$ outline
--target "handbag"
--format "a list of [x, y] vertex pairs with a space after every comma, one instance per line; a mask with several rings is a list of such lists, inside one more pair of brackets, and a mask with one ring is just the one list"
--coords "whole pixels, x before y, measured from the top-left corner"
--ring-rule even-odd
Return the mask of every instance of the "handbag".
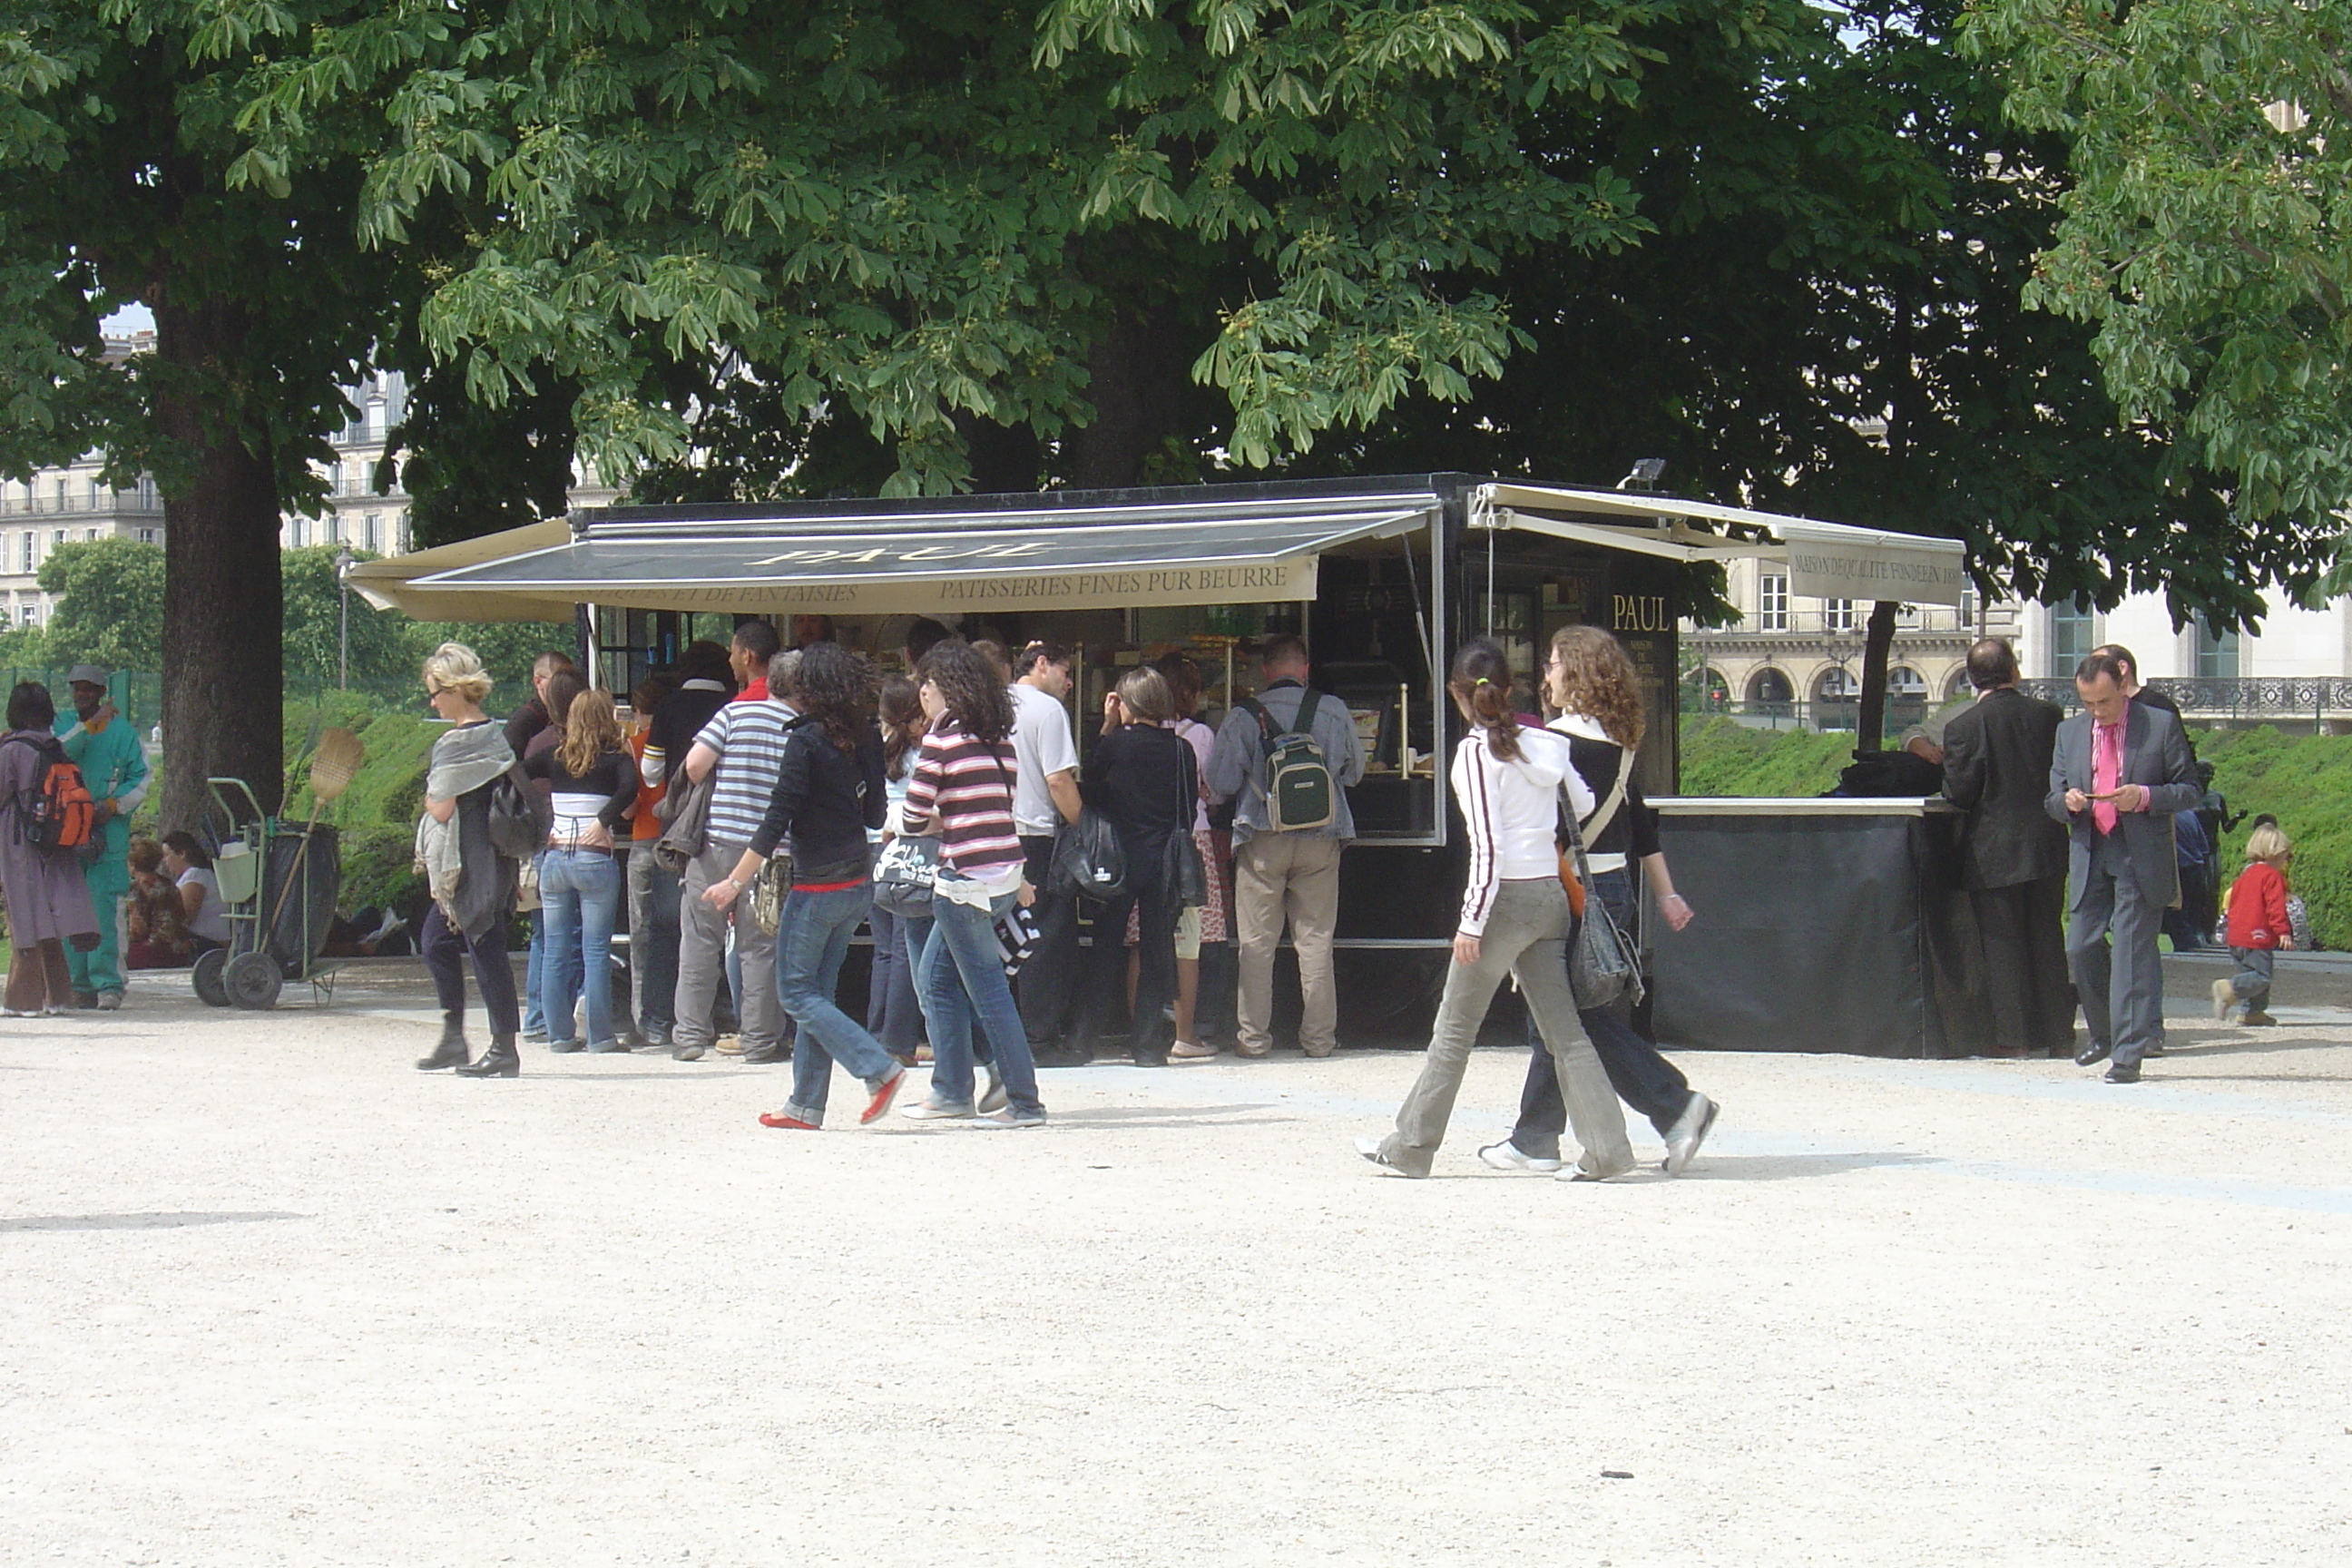
[[[1596, 896], [1585, 898], [1583, 916], [1576, 922], [1569, 957], [1570, 982], [1580, 1012], [1607, 1007], [1622, 998], [1638, 1005], [1645, 992], [1635, 947], [1607, 908], [1606, 901]], [[1576, 877], [1590, 890], [1591, 878], [1581, 832], [1570, 811], [1570, 836]]]
[[1196, 814], [1198, 795], [1197, 762], [1190, 744], [1186, 742], [1183, 771], [1185, 808], [1181, 826], [1169, 836], [1162, 879], [1178, 909], [1196, 909], [1203, 906], [1207, 896], [1206, 875], [1197, 845], [1193, 842], [1191, 824]]
[[1065, 826], [1056, 837], [1050, 873], [1051, 889], [1058, 897], [1080, 897], [1098, 901], [1115, 900], [1127, 890], [1129, 874], [1125, 854], [1112, 822], [1097, 809], [1087, 805], [1076, 822]]
[[755, 926], [763, 935], [773, 936], [780, 928], [783, 900], [790, 892], [793, 882], [793, 864], [789, 856], [779, 854], [770, 857], [755, 875], [746, 893], [750, 915]]
[[999, 955], [1006, 978], [1011, 981], [1042, 942], [1042, 928], [1032, 907], [1016, 904], [994, 921], [993, 931]]
[[902, 917], [930, 918], [933, 893], [939, 869], [941, 842], [937, 837], [899, 835], [884, 847], [872, 869], [875, 904], [887, 912]]

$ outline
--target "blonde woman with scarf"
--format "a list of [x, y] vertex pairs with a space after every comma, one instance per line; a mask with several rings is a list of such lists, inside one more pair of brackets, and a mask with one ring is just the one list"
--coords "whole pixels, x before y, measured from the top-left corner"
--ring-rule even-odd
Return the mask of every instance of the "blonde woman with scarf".
[[[454, 1067], [462, 1077], [518, 1077], [520, 1011], [508, 951], [508, 924], [515, 900], [516, 863], [496, 850], [488, 833], [490, 787], [516, 761], [501, 731], [481, 707], [493, 684], [475, 651], [464, 645], [448, 642], [424, 661], [422, 679], [433, 713], [451, 725], [432, 748], [416, 842], [417, 859], [425, 868], [433, 900], [420, 931], [420, 950], [444, 1012], [444, 1036], [433, 1053], [416, 1063], [421, 1071]], [[464, 967], [469, 959], [489, 1022], [492, 1044], [480, 1058], [470, 1062], [464, 1030]]]

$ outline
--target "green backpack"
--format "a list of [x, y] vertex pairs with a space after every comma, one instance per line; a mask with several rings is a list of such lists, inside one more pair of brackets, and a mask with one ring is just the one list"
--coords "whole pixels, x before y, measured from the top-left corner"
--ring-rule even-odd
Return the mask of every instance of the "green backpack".
[[1244, 698], [1239, 705], [1252, 713], [1258, 721], [1265, 761], [1265, 784], [1263, 790], [1268, 830], [1276, 833], [1309, 830], [1326, 826], [1334, 820], [1335, 785], [1324, 752], [1311, 735], [1311, 724], [1320, 694], [1310, 689], [1304, 690], [1292, 730], [1277, 731], [1269, 711], [1254, 698]]

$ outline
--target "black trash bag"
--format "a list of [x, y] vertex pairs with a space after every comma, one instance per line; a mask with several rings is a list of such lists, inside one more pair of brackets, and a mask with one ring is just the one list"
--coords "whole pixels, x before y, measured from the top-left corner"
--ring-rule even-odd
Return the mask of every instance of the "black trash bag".
[[1057, 836], [1052, 860], [1049, 890], [1058, 897], [1079, 897], [1105, 902], [1126, 892], [1129, 872], [1124, 851], [1112, 823], [1100, 811], [1086, 806], [1076, 823], [1066, 826]]
[[260, 915], [271, 923], [267, 941], [269, 954], [289, 976], [298, 973], [322, 952], [335, 916], [340, 886], [340, 836], [331, 825], [279, 827], [272, 836], [268, 847]]
[[1943, 771], [1940, 765], [1906, 751], [1871, 752], [1855, 751], [1856, 761], [1841, 772], [1838, 785], [1824, 795], [1833, 797], [1864, 797], [1873, 798], [1932, 796], [1941, 792]]

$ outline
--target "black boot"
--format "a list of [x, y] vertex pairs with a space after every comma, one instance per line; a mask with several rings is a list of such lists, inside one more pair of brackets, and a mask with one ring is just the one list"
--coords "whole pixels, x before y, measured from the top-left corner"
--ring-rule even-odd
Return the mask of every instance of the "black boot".
[[489, 1048], [479, 1059], [456, 1068], [457, 1075], [477, 1078], [517, 1078], [520, 1068], [515, 1036], [494, 1037]]
[[416, 1068], [423, 1072], [464, 1066], [470, 1058], [470, 1048], [464, 1036], [461, 1014], [445, 1014], [444, 1031], [439, 1043], [430, 1055], [417, 1061]]

